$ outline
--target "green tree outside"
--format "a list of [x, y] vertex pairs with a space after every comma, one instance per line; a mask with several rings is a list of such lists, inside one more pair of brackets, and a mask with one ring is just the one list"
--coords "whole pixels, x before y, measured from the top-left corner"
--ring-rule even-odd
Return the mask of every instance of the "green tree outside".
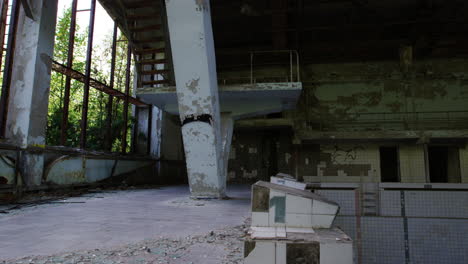
[[[107, 106], [109, 102], [109, 96], [91, 87], [90, 92], [88, 110], [88, 129], [87, 148], [94, 150], [105, 150], [105, 142], [111, 136], [112, 151], [117, 152], [121, 150], [121, 139], [124, 126], [123, 117], [123, 101], [114, 98], [113, 103], [111, 135], [106, 135]], [[52, 72], [49, 102], [47, 134], [47, 145], [59, 145], [61, 126], [65, 81], [66, 77], [60, 73]], [[81, 129], [80, 129], [84, 83], [72, 80], [71, 85], [69, 114], [66, 147], [79, 147]], [[92, 72], [91, 77], [109, 86], [112, 43], [112, 32], [105, 39], [102, 43], [96, 43], [93, 48]], [[69, 32], [71, 18], [71, 8], [68, 8], [58, 20], [56, 32], [54, 55], [54, 60], [65, 65], [67, 60]], [[115, 79], [114, 88], [124, 92], [125, 85], [127, 43], [123, 34], [118, 35]], [[87, 42], [87, 30], [81, 30], [77, 24], [75, 39], [73, 69], [83, 73], [85, 69], [85, 57]], [[129, 150], [131, 136], [130, 129], [134, 121], [131, 112], [133, 107], [129, 106], [129, 116], [127, 146]]]

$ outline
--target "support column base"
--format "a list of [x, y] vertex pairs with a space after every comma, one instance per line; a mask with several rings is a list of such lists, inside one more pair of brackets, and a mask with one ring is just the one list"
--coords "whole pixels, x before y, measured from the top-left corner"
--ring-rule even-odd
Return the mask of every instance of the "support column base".
[[217, 152], [214, 128], [208, 123], [199, 121], [195, 121], [184, 125], [182, 128], [182, 132], [184, 144], [191, 197], [199, 199], [217, 199], [225, 196], [224, 189], [220, 167], [220, 159]]

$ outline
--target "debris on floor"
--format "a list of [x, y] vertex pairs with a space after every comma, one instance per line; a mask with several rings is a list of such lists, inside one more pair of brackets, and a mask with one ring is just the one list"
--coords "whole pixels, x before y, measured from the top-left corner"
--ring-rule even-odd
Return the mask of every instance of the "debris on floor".
[[177, 239], [159, 238], [138, 243], [110, 249], [100, 249], [72, 252], [47, 256], [41, 256], [25, 257], [20, 259], [0, 261], [0, 264], [54, 264], [58, 263], [63, 264], [124, 264], [128, 263], [143, 264], [237, 264], [243, 263], [243, 243], [247, 228], [247, 224], [212, 231], [204, 235], [193, 236]]

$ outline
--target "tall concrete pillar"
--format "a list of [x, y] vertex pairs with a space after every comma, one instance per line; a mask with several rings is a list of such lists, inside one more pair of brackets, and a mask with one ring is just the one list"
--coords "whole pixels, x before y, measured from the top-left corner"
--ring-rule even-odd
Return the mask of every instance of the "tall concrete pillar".
[[220, 116], [215, 55], [209, 0], [166, 0], [167, 14], [177, 91], [180, 117], [182, 122], [182, 131], [190, 188], [193, 197], [215, 198], [224, 196], [225, 179], [223, 165], [220, 128]]
[[[57, 0], [37, 0], [29, 2], [29, 6], [26, 13], [24, 7], [20, 8], [12, 73], [6, 132], [6, 138], [12, 143], [24, 149], [31, 147], [45, 147], [45, 140], [47, 121], [48, 103], [51, 73], [51, 62], [53, 55], [57, 10]], [[28, 186], [40, 185], [43, 172], [44, 159], [43, 154], [35, 154], [24, 152], [19, 162], [23, 178]]]

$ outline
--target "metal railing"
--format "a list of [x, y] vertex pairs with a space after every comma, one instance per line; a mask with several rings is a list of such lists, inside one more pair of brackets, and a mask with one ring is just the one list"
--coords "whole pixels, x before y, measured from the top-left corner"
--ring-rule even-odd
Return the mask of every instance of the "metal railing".
[[[253, 51], [246, 53], [231, 53], [228, 55], [236, 56], [245, 55], [249, 55], [250, 61], [239, 66], [245, 69], [249, 67], [249, 76], [231, 77], [235, 73], [228, 71], [224, 72], [220, 71], [218, 78], [219, 83], [225, 85], [231, 83], [254, 84], [262, 82], [264, 83], [269, 82], [301, 82], [300, 71], [300, 62], [299, 53], [295, 50], [271, 50], [269, 51]], [[279, 75], [270, 73], [266, 75], [259, 74], [259, 67], [277, 67], [284, 64], [288, 65], [287, 72], [288, 73]], [[269, 61], [261, 58], [264, 56], [277, 56], [279, 55], [285, 55], [284, 57], [276, 61]]]

